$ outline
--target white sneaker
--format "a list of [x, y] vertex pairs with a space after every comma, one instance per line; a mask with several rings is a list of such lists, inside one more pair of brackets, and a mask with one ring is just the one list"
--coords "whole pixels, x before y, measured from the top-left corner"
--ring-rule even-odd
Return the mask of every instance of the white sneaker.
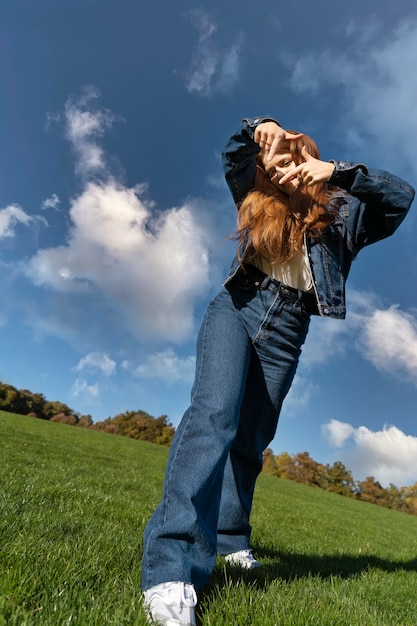
[[244, 550], [238, 551], [225, 556], [225, 560], [232, 565], [236, 565], [248, 570], [253, 569], [260, 567], [260, 563], [254, 557], [250, 549], [246, 549]]
[[166, 582], [150, 588], [144, 592], [144, 606], [148, 613], [149, 623], [167, 626], [196, 626], [195, 615], [195, 607], [197, 603], [196, 593], [193, 585], [180, 582]]

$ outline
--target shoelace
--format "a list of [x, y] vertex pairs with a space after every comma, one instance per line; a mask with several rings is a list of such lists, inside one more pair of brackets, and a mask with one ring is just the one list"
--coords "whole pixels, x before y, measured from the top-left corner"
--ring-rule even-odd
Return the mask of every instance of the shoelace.
[[250, 549], [246, 549], [241, 551], [243, 557], [244, 556], [246, 557], [250, 560], [255, 561], [255, 559], [253, 555], [251, 550]]
[[[196, 593], [194, 589], [191, 585], [187, 585], [181, 581], [178, 588], [179, 596], [175, 593], [176, 598], [173, 598], [172, 603], [177, 602], [181, 609], [184, 605], [191, 608], [197, 604], [197, 598]], [[170, 590], [171, 595], [173, 595], [174, 589]], [[178, 591], [176, 587], [175, 592]]]

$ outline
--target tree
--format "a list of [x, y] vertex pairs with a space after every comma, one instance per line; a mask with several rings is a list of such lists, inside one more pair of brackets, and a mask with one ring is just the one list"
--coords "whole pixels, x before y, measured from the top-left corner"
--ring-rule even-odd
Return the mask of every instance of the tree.
[[279, 455], [275, 457], [275, 461], [277, 469], [277, 476], [281, 478], [291, 480], [293, 475], [293, 466], [294, 464], [293, 459], [288, 452], [284, 452]]
[[11, 385], [5, 384], [0, 381], [0, 409], [23, 415], [28, 415], [38, 418], [86, 428], [92, 428], [114, 434], [118, 434], [167, 446], [171, 444], [175, 431], [174, 427], [168, 422], [166, 414], [156, 418], [143, 411], [128, 411], [116, 416], [94, 424], [91, 415], [85, 415], [81, 416], [65, 404], [59, 401], [47, 401], [42, 394], [34, 394], [28, 390], [18, 390]]
[[358, 483], [359, 491], [358, 497], [362, 500], [372, 503], [381, 505], [389, 507], [389, 496], [387, 491], [382, 487], [380, 483], [371, 476], [366, 478], [365, 480]]
[[163, 445], [170, 445], [175, 431], [174, 427], [167, 421], [167, 416], [162, 416], [155, 418], [143, 411], [129, 411], [117, 415], [113, 418], [108, 418], [103, 422], [99, 422], [93, 426], [95, 429], [102, 430], [116, 434]]
[[77, 415], [73, 410], [66, 405], [57, 401], [51, 402], [47, 401], [43, 395], [38, 393], [33, 393], [27, 389], [18, 390], [12, 386], [0, 382], [0, 409], [16, 413], [22, 415], [36, 415], [37, 418], [49, 420], [54, 416], [62, 414], [68, 415]]
[[0, 389], [0, 409], [24, 415], [32, 411], [27, 406], [25, 399], [19, 391], [11, 385], [5, 384], [2, 383]]
[[74, 415], [69, 415], [62, 413], [61, 413], [52, 417], [52, 418], [48, 421], [61, 423], [69, 425], [76, 425], [78, 422], [78, 418]]
[[82, 415], [79, 419], [77, 424], [76, 425], [80, 427], [88, 428], [92, 427], [93, 424], [93, 420], [91, 415]]
[[407, 512], [414, 515], [417, 515], [417, 483], [409, 487], [402, 487], [403, 501], [403, 505]]
[[355, 482], [351, 473], [341, 462], [337, 461], [331, 466], [326, 466], [327, 471], [326, 472], [327, 483], [326, 490], [343, 495], [352, 497], [354, 495], [356, 486]]
[[411, 514], [417, 515], [417, 483], [409, 487], [398, 488], [391, 483], [388, 489], [384, 489], [379, 482], [372, 477], [368, 477], [363, 481], [356, 483], [351, 472], [340, 461], [336, 461], [332, 466], [318, 463], [311, 458], [307, 451], [291, 456], [287, 451], [275, 457], [271, 448], [267, 448], [263, 453], [263, 471], [271, 475], [301, 483], [311, 486], [315, 486], [340, 495], [356, 498], [372, 503]]
[[276, 459], [271, 448], [267, 448], [263, 453], [263, 466], [262, 471], [273, 476], [277, 476], [278, 474]]
[[48, 420], [57, 415], [75, 415], [75, 412], [69, 407], [65, 404], [59, 401], [45, 401], [43, 409], [43, 418]]
[[313, 486], [320, 486], [320, 477], [322, 473], [317, 462], [310, 457], [309, 453], [305, 451], [306, 452], [298, 453], [293, 457], [293, 468], [292, 472], [293, 476], [291, 479], [302, 484]]
[[389, 505], [389, 508], [400, 511], [406, 509], [404, 501], [404, 494], [403, 492], [404, 488], [399, 489], [394, 485], [391, 482], [387, 490], [387, 497]]

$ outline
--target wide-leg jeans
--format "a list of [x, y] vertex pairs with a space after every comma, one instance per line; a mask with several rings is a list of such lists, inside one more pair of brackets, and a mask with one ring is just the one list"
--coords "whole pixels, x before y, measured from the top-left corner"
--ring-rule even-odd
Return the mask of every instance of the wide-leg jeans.
[[197, 590], [207, 582], [214, 567], [217, 553], [228, 553], [248, 548], [251, 530], [249, 519], [256, 479], [262, 468], [262, 453], [274, 437], [282, 404], [293, 380], [310, 321], [310, 313], [300, 301], [293, 302], [283, 297], [278, 282], [271, 279], [263, 289], [239, 275], [228, 283], [209, 305], [198, 336], [195, 380], [191, 395], [191, 403], [177, 429], [171, 446], [165, 477], [162, 500], [148, 523], [145, 531], [142, 573], [142, 588], [147, 589], [162, 582], [177, 581], [194, 584]]

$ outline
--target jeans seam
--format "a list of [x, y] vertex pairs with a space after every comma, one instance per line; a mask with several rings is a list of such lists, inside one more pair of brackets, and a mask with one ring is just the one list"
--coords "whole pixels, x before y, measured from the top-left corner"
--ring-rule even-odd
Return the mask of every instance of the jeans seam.
[[268, 319], [271, 311], [274, 307], [277, 301], [280, 296], [279, 292], [277, 292], [273, 301], [267, 311], [260, 325], [259, 326], [252, 343], [254, 346], [258, 344], [260, 344], [259, 343], [258, 339], [262, 338], [260, 337], [263, 327]]
[[[166, 496], [164, 506], [163, 519], [163, 523], [166, 523], [170, 498], [169, 495], [169, 485], [171, 481], [171, 477], [178, 454], [187, 430], [188, 425], [193, 415], [193, 402], [191, 401], [187, 420], [182, 431], [181, 437], [177, 444], [175, 456], [174, 456], [170, 465], [169, 473], [166, 480], [166, 490], [165, 488]], [[206, 313], [204, 324], [204, 329], [202, 333], [202, 337], [201, 354], [203, 354], [206, 344], [206, 340], [208, 320], [208, 312]], [[199, 370], [196, 372], [194, 394], [199, 386], [201, 378], [202, 358], [199, 361]]]

